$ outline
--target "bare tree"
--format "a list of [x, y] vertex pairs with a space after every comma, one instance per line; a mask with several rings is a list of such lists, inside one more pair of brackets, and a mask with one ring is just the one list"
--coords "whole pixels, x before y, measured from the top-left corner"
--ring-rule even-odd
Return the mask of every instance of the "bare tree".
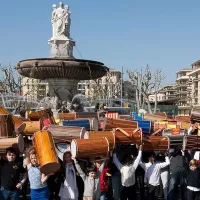
[[112, 74], [109, 72], [107, 72], [107, 74], [104, 78], [104, 80], [100, 79], [98, 79], [90, 81], [90, 85], [89, 87], [90, 95], [92, 98], [93, 99], [103, 99], [107, 100], [113, 98], [119, 97], [120, 96], [121, 88], [121, 79], [119, 82], [115, 83], [112, 79]]
[[162, 82], [164, 79], [165, 78], [163, 74], [161, 69], [158, 69], [154, 72], [151, 71], [149, 66], [147, 65], [144, 70], [142, 67], [140, 70], [127, 70], [128, 75], [135, 88], [136, 95], [137, 111], [141, 110], [139, 109], [144, 109], [144, 108], [147, 103], [149, 113], [152, 113], [152, 111], [149, 99], [149, 95], [152, 93], [156, 94], [155, 95], [155, 101], [154, 112], [156, 112], [157, 108], [157, 95], [161, 86]]
[[23, 86], [22, 81], [23, 77], [17, 73], [17, 71], [10, 65], [9, 65], [5, 67], [0, 66], [1, 70], [2, 71], [4, 75], [3, 76], [2, 82], [4, 85], [4, 91], [8, 93], [16, 93], [20, 94], [24, 85]]

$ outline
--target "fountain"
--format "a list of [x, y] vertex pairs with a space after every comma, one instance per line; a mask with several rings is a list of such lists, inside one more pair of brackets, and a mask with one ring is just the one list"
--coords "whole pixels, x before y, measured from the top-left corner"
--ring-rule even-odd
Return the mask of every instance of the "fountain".
[[69, 10], [69, 5], [64, 5], [61, 1], [58, 8], [54, 3], [53, 7], [52, 18], [52, 22], [53, 36], [48, 42], [51, 48], [51, 58], [44, 58], [28, 59], [19, 61], [17, 68], [18, 73], [23, 76], [47, 81], [49, 85], [49, 94], [51, 98], [55, 98], [56, 105], [59, 102], [64, 102], [71, 103], [74, 97], [77, 93], [77, 83], [81, 80], [88, 80], [100, 78], [107, 73], [108, 69], [103, 63], [95, 61], [79, 59], [74, 58], [73, 53], [73, 48], [75, 45], [75, 41], [71, 38], [70, 33], [71, 18], [70, 17], [71, 13]]

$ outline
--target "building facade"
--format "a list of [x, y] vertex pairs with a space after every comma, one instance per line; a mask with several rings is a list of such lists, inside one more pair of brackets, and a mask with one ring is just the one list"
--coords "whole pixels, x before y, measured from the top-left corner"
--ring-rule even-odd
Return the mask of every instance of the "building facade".
[[22, 95], [27, 97], [27, 99], [34, 100], [39, 100], [43, 99], [47, 95], [49, 87], [48, 88], [48, 83], [44, 81], [36, 79], [35, 79], [24, 77], [22, 80], [22, 84], [23, 86], [22, 91]]

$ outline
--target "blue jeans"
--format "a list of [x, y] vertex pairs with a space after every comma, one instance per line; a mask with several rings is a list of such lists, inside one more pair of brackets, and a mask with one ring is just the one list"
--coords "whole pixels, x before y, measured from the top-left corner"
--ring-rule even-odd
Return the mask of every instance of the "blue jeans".
[[107, 198], [107, 192], [105, 191], [106, 192], [101, 192], [100, 199], [101, 200], [106, 200]]
[[182, 200], [185, 200], [186, 198], [186, 194], [184, 190], [185, 188], [184, 189], [184, 184], [182, 180], [183, 179], [182, 175], [183, 177], [183, 173], [184, 172], [180, 171], [173, 174], [170, 174], [169, 183], [168, 189], [167, 200], [172, 200], [177, 199], [178, 190], [178, 186], [180, 185], [181, 197]]
[[19, 190], [7, 190], [3, 188], [1, 188], [1, 191], [3, 195], [4, 199], [2, 200], [19, 200]]

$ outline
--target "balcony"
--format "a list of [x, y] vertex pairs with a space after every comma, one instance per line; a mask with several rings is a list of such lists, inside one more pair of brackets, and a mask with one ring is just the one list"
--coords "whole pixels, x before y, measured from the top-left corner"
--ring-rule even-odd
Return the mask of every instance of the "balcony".
[[179, 77], [176, 79], [177, 81], [182, 80], [188, 80], [189, 78], [189, 76], [183, 76]]

